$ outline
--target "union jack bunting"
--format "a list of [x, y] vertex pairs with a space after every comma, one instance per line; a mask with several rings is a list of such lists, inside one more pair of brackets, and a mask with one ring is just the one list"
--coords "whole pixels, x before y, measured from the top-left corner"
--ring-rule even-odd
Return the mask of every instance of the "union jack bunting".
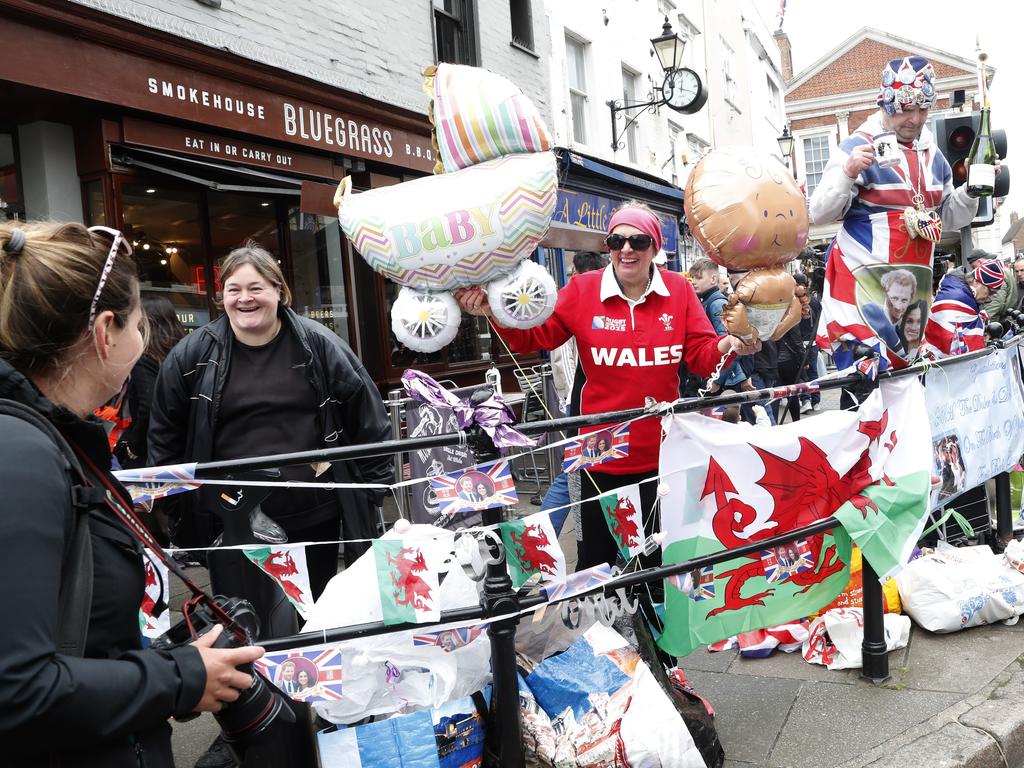
[[549, 601], [568, 599], [579, 593], [610, 581], [613, 577], [610, 566], [605, 562], [587, 569], [568, 575], [565, 582], [559, 582], [543, 589], [544, 594]]
[[342, 699], [343, 668], [341, 651], [332, 646], [313, 646], [277, 653], [270, 653], [255, 662], [255, 668], [294, 700], [307, 702], [328, 701], [337, 701]]
[[610, 428], [600, 429], [583, 434], [573, 442], [565, 445], [562, 472], [570, 472], [629, 456], [629, 437], [630, 425], [626, 423]]
[[183, 464], [125, 470], [118, 470], [113, 473], [129, 492], [134, 503], [150, 501], [199, 488], [201, 484], [187, 482], [195, 479], [196, 463]]
[[856, 370], [863, 374], [873, 381], [877, 380], [879, 365], [879, 358], [877, 354], [870, 357], [858, 359], [855, 365]]
[[814, 568], [814, 562], [810, 547], [806, 539], [800, 539], [792, 543], [781, 545], [775, 548], [760, 551], [760, 557], [765, 569], [766, 581], [771, 583], [786, 581], [796, 574]]
[[448, 652], [450, 652], [467, 645], [480, 636], [489, 624], [482, 624], [477, 626], [443, 630], [438, 632], [413, 635], [413, 646], [437, 646]]
[[[715, 591], [713, 566], [706, 566], [698, 571], [688, 572], [667, 577], [666, 581], [680, 591], [686, 594], [695, 602], [714, 597]], [[699, 574], [694, 586], [694, 573]]]
[[513, 505], [519, 503], [508, 460], [501, 460], [468, 469], [428, 478], [438, 505], [438, 515], [442, 516]]

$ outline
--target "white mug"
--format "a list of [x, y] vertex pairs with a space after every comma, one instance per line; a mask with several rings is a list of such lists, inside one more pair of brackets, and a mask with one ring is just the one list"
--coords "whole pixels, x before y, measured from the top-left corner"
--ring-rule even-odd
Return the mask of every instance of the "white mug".
[[875, 154], [875, 161], [880, 168], [887, 168], [899, 164], [900, 160], [900, 153], [895, 132], [884, 132], [874, 136], [872, 142]]

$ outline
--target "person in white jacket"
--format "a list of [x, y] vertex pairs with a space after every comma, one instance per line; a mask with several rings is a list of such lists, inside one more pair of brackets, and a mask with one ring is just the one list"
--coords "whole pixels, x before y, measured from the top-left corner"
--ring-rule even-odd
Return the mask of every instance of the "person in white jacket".
[[[967, 195], [966, 185], [953, 189], [951, 170], [926, 123], [935, 99], [934, 69], [924, 57], [912, 56], [890, 61], [883, 70], [877, 103], [880, 108], [834, 150], [809, 201], [810, 218], [815, 225], [841, 220], [843, 225], [829, 249], [818, 339], [819, 346], [831, 351], [839, 369], [852, 364], [854, 344], [873, 346], [880, 355], [880, 368], [902, 367], [910, 361], [894, 335], [886, 333], [891, 324], [877, 311], [886, 293], [880, 288], [883, 275], [895, 269], [907, 269], [915, 275], [918, 288], [912, 299], [930, 301], [931, 269], [934, 246], [942, 232], [966, 226], [976, 215], [978, 202]], [[896, 155], [880, 166], [876, 146]]]

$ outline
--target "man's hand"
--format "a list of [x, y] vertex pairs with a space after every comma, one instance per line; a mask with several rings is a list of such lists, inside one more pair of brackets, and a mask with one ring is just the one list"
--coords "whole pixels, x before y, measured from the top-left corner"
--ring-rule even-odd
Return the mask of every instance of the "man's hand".
[[856, 179], [860, 173], [868, 168], [875, 163], [875, 152], [872, 144], [867, 143], [853, 148], [843, 167], [845, 174], [852, 179]]

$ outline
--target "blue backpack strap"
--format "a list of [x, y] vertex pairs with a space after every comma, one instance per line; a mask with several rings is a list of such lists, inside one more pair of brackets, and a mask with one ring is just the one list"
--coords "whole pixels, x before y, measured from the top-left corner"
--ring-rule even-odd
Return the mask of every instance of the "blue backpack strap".
[[86, 511], [97, 502], [97, 489], [86, 485], [80, 463], [67, 442], [54, 425], [34, 410], [16, 401], [0, 398], [0, 414], [14, 417], [31, 424], [44, 433], [60, 450], [66, 462], [66, 477], [71, 505], [71, 515], [65, 525], [65, 543], [58, 602], [58, 619], [56, 645], [57, 652], [63, 655], [82, 657], [84, 653], [92, 602], [93, 576], [92, 544]]

